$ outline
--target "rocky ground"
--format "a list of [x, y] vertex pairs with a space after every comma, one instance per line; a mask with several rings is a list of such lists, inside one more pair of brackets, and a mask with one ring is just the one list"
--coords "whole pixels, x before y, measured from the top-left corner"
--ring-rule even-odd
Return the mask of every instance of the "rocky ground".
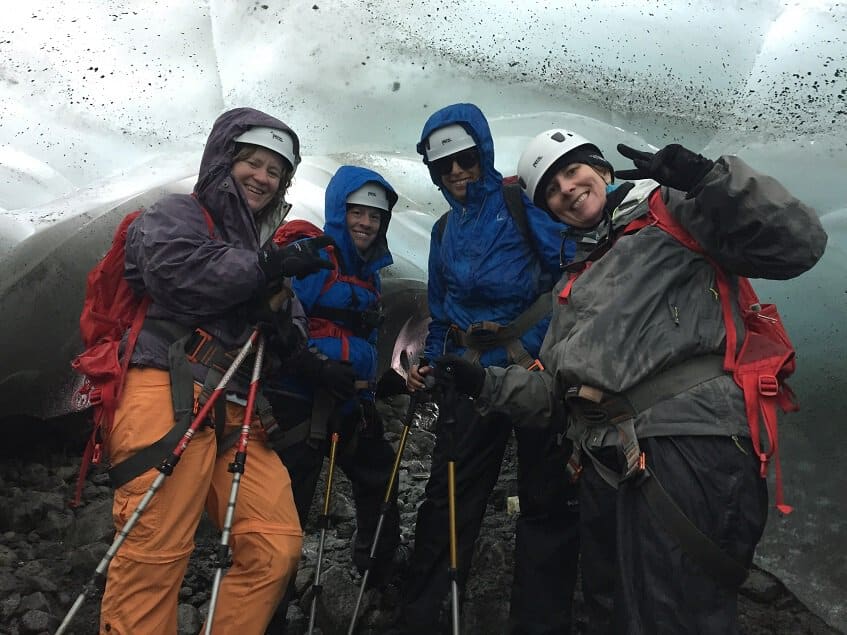
[[[72, 511], [67, 505], [76, 479], [86, 423], [77, 416], [47, 423], [21, 420], [2, 421], [7, 440], [0, 450], [0, 635], [53, 633], [96, 569], [113, 538], [110, 513], [110, 491], [104, 475], [91, 474], [84, 490], [84, 505]], [[514, 519], [508, 512], [508, 498], [516, 494], [514, 454], [509, 451], [498, 485], [492, 495], [476, 554], [462, 617], [463, 634], [487, 635], [501, 632], [508, 610]], [[355, 525], [348, 483], [340, 476], [335, 485], [330, 528], [324, 549], [324, 591], [318, 604], [316, 634], [346, 633], [359, 585], [350, 564], [350, 539]], [[748, 635], [837, 635], [771, 575], [756, 568], [742, 590], [740, 608], [742, 630]], [[205, 521], [198, 530], [197, 547], [180, 593], [180, 634], [197, 634], [206, 612], [216, 567], [215, 554], [220, 534]], [[416, 507], [426, 481], [434, 436], [418, 426], [410, 434], [399, 477], [404, 540], [411, 542]], [[290, 609], [292, 635], [306, 632], [319, 533], [310, 522], [297, 581], [298, 601]], [[383, 593], [368, 591], [365, 595], [358, 634], [390, 633], [398, 615], [396, 588], [390, 587]], [[66, 633], [91, 635], [97, 632], [99, 591], [90, 592]], [[380, 403], [390, 439], [396, 442], [402, 429], [401, 420], [409, 398], [397, 395]], [[576, 634], [585, 631], [581, 598], [575, 598]]]

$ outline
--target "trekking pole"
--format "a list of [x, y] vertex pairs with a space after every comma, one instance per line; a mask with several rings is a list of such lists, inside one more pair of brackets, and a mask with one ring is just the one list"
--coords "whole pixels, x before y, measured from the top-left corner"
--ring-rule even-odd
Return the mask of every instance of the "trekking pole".
[[[392, 470], [390, 474], [385, 494], [380, 510], [380, 515], [376, 527], [370, 551], [368, 563], [363, 575], [357, 598], [348, 631], [348, 635], [353, 635], [363, 594], [366, 587], [371, 568], [374, 564], [376, 551], [385, 517], [390, 508], [392, 494], [395, 487], [395, 481], [399, 468], [402, 456], [418, 404], [424, 401], [425, 390], [420, 390], [411, 393], [409, 405], [404, 420], [404, 425], [398, 445]], [[429, 388], [433, 382], [427, 377]]]
[[107, 568], [117, 552], [146, 509], [154, 495], [160, 488], [165, 478], [171, 474], [197, 431], [206, 419], [213, 406], [258, 339], [259, 332], [257, 328], [242, 347], [229, 368], [224, 374], [209, 398], [197, 414], [169, 457], [164, 458], [157, 468], [160, 472], [129, 519], [123, 527], [98, 565], [91, 579], [84, 587], [55, 633], [55, 635], [62, 635], [83, 603], [87, 595], [97, 589], [105, 580]]
[[241, 477], [244, 472], [246, 463], [249, 434], [263, 360], [265, 348], [264, 338], [260, 334], [257, 339], [255, 359], [252, 374], [239, 440], [233, 462], [229, 464], [228, 469], [233, 475], [232, 484], [227, 506], [218, 552], [218, 566], [215, 574], [206, 624], [205, 635], [211, 635], [214, 616], [223, 574], [223, 567], [228, 565], [230, 555], [229, 542]]
[[455, 406], [457, 397], [453, 377], [453, 368], [449, 365], [440, 370], [444, 378], [439, 384], [441, 398], [438, 403], [439, 410], [438, 421], [438, 433], [441, 434], [442, 426], [447, 439], [448, 469], [448, 510], [449, 532], [449, 557], [448, 576], [451, 586], [452, 635], [459, 635], [459, 601], [458, 578], [458, 539], [456, 529], [456, 501], [455, 464], [456, 458], [455, 435]]
[[319, 517], [320, 537], [313, 586], [313, 593], [310, 610], [308, 630], [308, 635], [312, 635], [314, 629], [317, 605], [317, 601], [322, 591], [322, 586], [320, 582], [322, 561], [326, 532], [328, 524], [330, 499], [333, 481], [337, 447], [339, 440], [339, 432], [335, 428], [331, 434], [329, 464], [322, 512]]

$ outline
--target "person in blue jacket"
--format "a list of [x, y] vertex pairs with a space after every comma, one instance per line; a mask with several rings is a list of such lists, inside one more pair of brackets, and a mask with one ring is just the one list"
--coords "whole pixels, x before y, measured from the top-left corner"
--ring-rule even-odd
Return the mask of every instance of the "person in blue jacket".
[[[347, 164], [339, 168], [326, 188], [324, 233], [336, 242], [320, 252], [335, 267], [292, 281], [292, 288], [309, 319], [309, 350], [290, 363], [298, 377], [288, 376], [269, 395], [272, 406], [286, 433], [279, 454], [291, 474], [294, 499], [301, 523], [305, 526], [332, 431], [339, 431], [340, 438], [336, 462], [351, 482], [356, 509], [357, 528], [353, 548], [353, 562], [361, 571], [368, 567], [370, 551], [395, 453], [383, 433], [383, 424], [374, 406], [377, 365], [377, 328], [381, 319], [380, 270], [393, 263], [386, 236], [392, 209], [398, 197], [391, 185], [375, 171]], [[386, 513], [368, 583], [373, 587], [387, 583], [392, 572], [394, 554], [400, 542], [399, 515], [395, 497]], [[306, 222], [292, 220], [278, 231], [274, 241], [283, 242], [287, 233], [296, 236]], [[283, 632], [287, 604], [282, 602], [267, 633]]]
[[[445, 220], [438, 222], [432, 231], [429, 258], [428, 301], [431, 318], [424, 357], [408, 371], [407, 386], [412, 391], [424, 388], [424, 377], [432, 371], [429, 361], [449, 352], [459, 354], [483, 367], [516, 364], [536, 368], [538, 352], [549, 323], [552, 301], [550, 290], [560, 275], [560, 264], [573, 253], [574, 244], [562, 242], [565, 226], [522, 196], [530, 236], [524, 237], [506, 204], [501, 174], [495, 169], [493, 140], [484, 114], [473, 104], [453, 104], [434, 113], [426, 122], [417, 149], [450, 207]], [[515, 563], [508, 632], [516, 634], [569, 633], [578, 556], [578, 498], [565, 468], [572, 449], [553, 426], [538, 431], [515, 427], [518, 422], [505, 411], [480, 417], [467, 399], [456, 403], [455, 457], [459, 587], [464, 590], [476, 538], [513, 428], [517, 439], [520, 512], [516, 527]], [[431, 474], [417, 517], [414, 554], [404, 590], [403, 628], [406, 633], [434, 633], [441, 629], [439, 612], [448, 590], [448, 558], [447, 439], [440, 435], [433, 451]]]

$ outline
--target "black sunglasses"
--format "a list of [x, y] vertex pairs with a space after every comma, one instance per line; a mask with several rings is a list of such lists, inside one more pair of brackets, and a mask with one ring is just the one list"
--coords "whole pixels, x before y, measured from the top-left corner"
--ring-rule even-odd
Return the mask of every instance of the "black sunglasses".
[[437, 174], [442, 176], [448, 174], [452, 171], [454, 162], [458, 163], [459, 167], [464, 170], [468, 170], [479, 164], [479, 151], [475, 148], [469, 148], [443, 158], [433, 161], [429, 164], [431, 169]]

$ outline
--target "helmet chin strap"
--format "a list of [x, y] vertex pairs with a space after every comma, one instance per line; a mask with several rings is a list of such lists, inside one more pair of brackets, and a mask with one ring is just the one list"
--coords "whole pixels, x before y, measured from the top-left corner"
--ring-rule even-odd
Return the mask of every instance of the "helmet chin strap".
[[619, 186], [607, 185], [607, 191], [606, 202], [603, 211], [603, 215], [610, 223], [615, 211], [634, 187], [634, 183], [626, 182]]

